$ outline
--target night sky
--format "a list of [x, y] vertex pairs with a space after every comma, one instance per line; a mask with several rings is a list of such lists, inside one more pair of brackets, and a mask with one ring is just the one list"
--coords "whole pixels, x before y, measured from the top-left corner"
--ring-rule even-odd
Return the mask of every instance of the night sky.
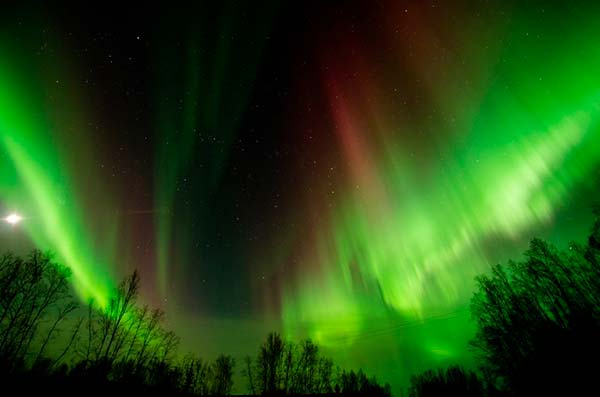
[[598, 5], [495, 1], [428, 2], [424, 1], [304, 2], [256, 2], [224, 1], [168, 8], [147, 5], [133, 9], [0, 5], [0, 216], [16, 212], [25, 219], [17, 225], [0, 225], [0, 249], [23, 253], [33, 248], [48, 249], [73, 270], [73, 285], [81, 298], [104, 302], [120, 279], [137, 267], [142, 275], [142, 301], [166, 309], [170, 327], [182, 337], [182, 348], [212, 357], [221, 351], [239, 358], [254, 352], [267, 332], [277, 330], [289, 338], [311, 337], [344, 368], [361, 368], [398, 388], [416, 371], [454, 363], [473, 365], [472, 351], [467, 347], [473, 331], [468, 310], [476, 276], [496, 264], [519, 256], [534, 235], [563, 246], [588, 234], [592, 205], [597, 202], [600, 161], [600, 32]]

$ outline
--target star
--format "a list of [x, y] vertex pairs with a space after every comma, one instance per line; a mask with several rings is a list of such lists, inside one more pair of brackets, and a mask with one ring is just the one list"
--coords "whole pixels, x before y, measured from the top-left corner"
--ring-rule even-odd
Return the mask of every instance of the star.
[[5, 222], [6, 222], [12, 225], [15, 225], [20, 222], [23, 218], [19, 215], [15, 213], [13, 213], [4, 218]]

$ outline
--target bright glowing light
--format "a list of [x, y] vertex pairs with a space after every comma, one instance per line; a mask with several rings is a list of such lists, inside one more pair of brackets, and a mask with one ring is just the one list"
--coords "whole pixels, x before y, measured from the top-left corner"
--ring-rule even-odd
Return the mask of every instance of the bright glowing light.
[[4, 218], [4, 219], [6, 222], [12, 225], [15, 225], [20, 222], [23, 218], [19, 215], [15, 213], [13, 213]]

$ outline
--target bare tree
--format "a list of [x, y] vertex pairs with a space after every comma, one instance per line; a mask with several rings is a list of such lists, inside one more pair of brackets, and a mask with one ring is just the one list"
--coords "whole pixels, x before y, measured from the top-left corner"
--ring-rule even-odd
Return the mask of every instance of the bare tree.
[[255, 384], [254, 375], [254, 364], [251, 357], [250, 356], [246, 356], [244, 360], [244, 365], [245, 367], [243, 371], [243, 375], [247, 378], [248, 384], [248, 389], [250, 394], [255, 395], [256, 395], [257, 391]]
[[[0, 260], [0, 284], [4, 287], [0, 296], [0, 354], [5, 361], [12, 363], [24, 363], [32, 347], [32, 343], [38, 334], [39, 328], [47, 322], [51, 324], [45, 337], [41, 340], [42, 347], [35, 356], [35, 362], [39, 359], [45, 347], [55, 334], [60, 331], [60, 325], [68, 314], [73, 311], [76, 305], [73, 299], [68, 279], [70, 275], [69, 269], [54, 262], [50, 255], [35, 251], [24, 261], [11, 255], [4, 255]], [[52, 317], [52, 311], [57, 314]]]
[[136, 366], [139, 367], [147, 364], [150, 358], [152, 357], [150, 348], [155, 345], [160, 332], [160, 327], [164, 317], [164, 313], [161, 309], [156, 309], [151, 312], [149, 319], [142, 325], [143, 329], [141, 333], [140, 347], [136, 359]]
[[54, 359], [52, 366], [58, 365], [61, 361], [68, 353], [71, 349], [75, 342], [80, 331], [82, 325], [84, 321], [84, 317], [79, 317], [76, 322], [71, 333], [71, 336], [68, 341], [66, 345], [59, 356]]
[[41, 346], [34, 360], [34, 363], [42, 358], [46, 347], [48, 343], [52, 340], [55, 335], [55, 333], [59, 333], [58, 325], [72, 312], [79, 307], [77, 302], [73, 301], [69, 301], [64, 305], [58, 307], [58, 312], [49, 330], [46, 335], [43, 339]]
[[111, 350], [117, 342], [118, 338], [123, 337], [123, 322], [129, 320], [132, 315], [138, 295], [140, 278], [137, 269], [121, 283], [115, 295], [110, 301], [104, 317], [105, 325], [103, 328], [104, 331], [100, 345], [100, 352], [104, 349], [104, 353], [100, 356], [105, 360], [114, 361], [118, 353], [117, 349]]
[[135, 324], [129, 340], [129, 346], [123, 360], [129, 360], [129, 358], [134, 351], [139, 341], [140, 333], [148, 315], [150, 311], [148, 305], [144, 305], [141, 309], [137, 310], [137, 314], [134, 322]]
[[231, 356], [223, 355], [219, 355], [216, 359], [212, 366], [213, 370], [213, 377], [212, 393], [213, 395], [224, 396], [229, 395], [233, 386], [233, 373], [235, 365], [235, 360]]

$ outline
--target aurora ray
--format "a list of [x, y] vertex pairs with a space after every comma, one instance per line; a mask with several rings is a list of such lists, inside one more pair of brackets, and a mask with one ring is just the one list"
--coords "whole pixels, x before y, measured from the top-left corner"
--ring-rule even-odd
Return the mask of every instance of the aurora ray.
[[203, 353], [251, 354], [267, 332], [279, 329], [289, 338], [311, 337], [344, 366], [362, 368], [403, 386], [413, 372], [451, 363], [473, 363], [467, 344], [473, 330], [468, 311], [474, 276], [486, 272], [490, 265], [517, 257], [535, 235], [560, 245], [586, 235], [591, 205], [598, 195], [600, 160], [600, 33], [598, 5], [567, 4], [526, 7], [517, 1], [467, 2], [348, 2], [340, 6], [319, 2], [239, 5], [234, 0], [211, 4], [202, 1], [186, 10], [144, 9], [146, 19], [124, 13], [15, 6], [14, 11], [0, 14], [0, 240], [6, 249], [47, 248], [73, 270], [74, 286], [81, 298], [105, 302], [116, 281], [136, 267], [141, 271], [143, 302], [162, 307], [186, 346]]
[[[304, 247], [292, 252], [290, 260], [311, 271], [287, 279], [283, 302], [284, 329], [292, 337], [307, 335], [336, 351], [355, 350], [354, 362], [381, 344], [395, 344], [389, 338], [409, 338], [422, 349], [416, 354], [429, 365], [416, 364], [411, 368], [426, 368], [436, 362], [469, 359], [464, 352], [473, 328], [466, 314], [476, 275], [486, 272], [490, 265], [522, 250], [531, 236], [555, 229], [556, 215], [571, 206], [575, 191], [585, 190], [600, 167], [600, 83], [596, 71], [600, 65], [600, 53], [586, 37], [600, 37], [600, 32], [592, 19], [579, 14], [577, 27], [563, 19], [560, 36], [547, 32], [545, 26], [537, 23], [533, 11], [517, 10], [507, 27], [497, 20], [486, 34], [477, 38], [478, 19], [462, 20], [463, 37], [473, 37], [474, 43], [448, 42], [450, 27], [437, 24], [444, 12], [417, 7], [389, 12], [384, 17], [393, 27], [404, 26], [405, 36], [390, 28], [393, 53], [367, 46], [359, 34], [350, 35], [335, 52], [325, 43], [322, 58], [327, 67], [321, 77], [328, 100], [336, 149], [323, 151], [319, 160], [341, 176], [310, 190], [309, 199], [319, 204], [304, 211], [315, 213], [306, 229], [319, 231], [310, 239], [302, 238]], [[406, 327], [428, 328], [433, 321], [452, 325], [452, 332], [412, 334]], [[547, 43], [552, 42], [557, 64], [547, 64]], [[411, 349], [401, 342], [396, 353], [399, 362]], [[482, 60], [472, 48], [502, 55]], [[411, 105], [415, 100], [411, 90], [418, 92], [420, 105]], [[341, 153], [341, 160], [331, 160], [331, 153]], [[401, 72], [393, 68], [408, 59]], [[438, 54], [452, 45], [454, 53]], [[558, 15], [547, 16], [546, 24]], [[380, 372], [390, 367], [378, 365]], [[579, 53], [587, 54], [582, 63]]]

